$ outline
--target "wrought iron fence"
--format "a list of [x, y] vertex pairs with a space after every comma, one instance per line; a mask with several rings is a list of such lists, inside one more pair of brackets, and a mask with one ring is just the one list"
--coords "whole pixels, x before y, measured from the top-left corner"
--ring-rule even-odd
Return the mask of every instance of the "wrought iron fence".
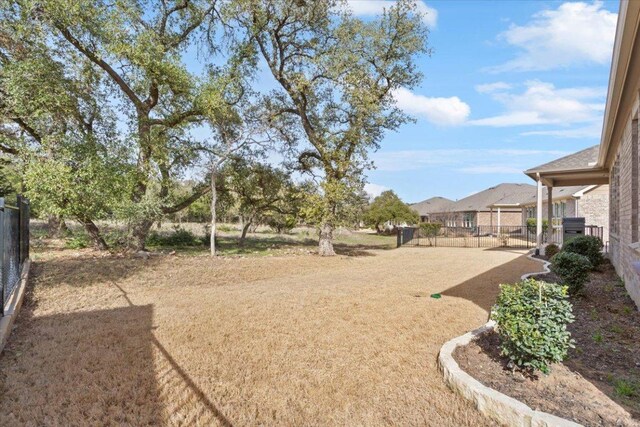
[[[536, 247], [537, 237], [535, 227], [519, 226], [486, 226], [464, 227], [448, 227], [435, 224], [428, 228], [412, 227], [406, 227], [399, 229], [397, 239], [397, 246], [430, 246], [453, 247], [488, 248], [508, 247], [513, 248], [532, 248]], [[553, 227], [550, 232], [547, 228], [543, 230], [543, 243], [555, 243], [562, 244], [563, 238], [563, 232], [562, 227]], [[586, 226], [585, 235], [594, 235], [602, 238], [604, 228], [596, 226]]]
[[28, 199], [18, 196], [15, 205], [11, 205], [5, 198], [0, 198], [0, 284], [1, 288], [0, 297], [0, 315], [4, 315], [5, 306], [20, 280], [23, 265], [25, 260], [29, 258], [29, 227], [30, 207]]

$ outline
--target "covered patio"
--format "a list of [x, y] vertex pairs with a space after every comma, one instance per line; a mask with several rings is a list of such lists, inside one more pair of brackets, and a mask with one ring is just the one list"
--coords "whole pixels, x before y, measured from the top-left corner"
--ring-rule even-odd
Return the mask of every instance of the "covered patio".
[[600, 185], [609, 184], [609, 171], [599, 163], [599, 144], [578, 152], [530, 169], [526, 170], [525, 174], [532, 178], [537, 184], [536, 225], [536, 247], [539, 252], [543, 242], [543, 186], [547, 186], [547, 200], [548, 218], [553, 218], [553, 187], [560, 187], [586, 185]]

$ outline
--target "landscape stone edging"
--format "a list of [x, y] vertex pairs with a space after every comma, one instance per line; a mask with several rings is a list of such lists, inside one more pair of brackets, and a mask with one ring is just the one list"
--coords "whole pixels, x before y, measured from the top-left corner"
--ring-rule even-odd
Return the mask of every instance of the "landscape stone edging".
[[19, 284], [17, 289], [15, 289], [11, 297], [11, 300], [7, 308], [3, 317], [0, 317], [0, 353], [2, 352], [7, 342], [12, 330], [12, 328], [22, 304], [28, 279], [30, 266], [30, 258], [24, 261]]
[[[495, 321], [490, 321], [483, 326], [468, 333], [453, 339], [443, 345], [438, 355], [438, 365], [443, 374], [446, 384], [454, 391], [473, 403], [478, 410], [493, 420], [507, 426], [536, 427], [580, 427], [581, 424], [544, 412], [534, 410], [522, 402], [510, 397], [484, 385], [462, 370], [453, 357], [453, 353], [457, 347], [467, 345], [476, 337], [493, 329], [495, 325]], [[540, 259], [535, 258], [529, 253], [528, 258], [536, 261], [543, 262], [543, 271], [525, 274], [520, 278], [523, 280], [532, 276], [549, 272], [549, 263]]]

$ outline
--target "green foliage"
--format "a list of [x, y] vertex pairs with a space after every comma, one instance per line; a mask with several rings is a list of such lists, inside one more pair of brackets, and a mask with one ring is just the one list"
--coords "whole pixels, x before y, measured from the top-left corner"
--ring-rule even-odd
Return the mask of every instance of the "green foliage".
[[[221, 52], [229, 45], [215, 46], [213, 36], [221, 25], [221, 2], [191, 0], [182, 4], [178, 2], [123, 0], [106, 4], [99, 0], [45, 0], [4, 3], [0, 16], [0, 150], [29, 163], [26, 173], [32, 200], [48, 212], [87, 221], [106, 216], [124, 218], [131, 226], [131, 243], [139, 249], [153, 221], [184, 209], [207, 189], [204, 175], [190, 194], [178, 194], [175, 184], [196, 166], [201, 166], [211, 144], [195, 140], [192, 133], [196, 127], [209, 124], [215, 120], [230, 123], [239, 115], [234, 111], [243, 95], [242, 85], [255, 65], [244, 48]], [[185, 58], [197, 46], [205, 62], [193, 68]], [[50, 180], [59, 175], [59, 183]]]
[[603, 342], [603, 337], [602, 333], [598, 331], [593, 334], [592, 338], [594, 341], [595, 342], [599, 344]]
[[380, 232], [380, 225], [388, 221], [394, 224], [405, 223], [414, 224], [419, 221], [419, 215], [408, 205], [401, 201], [397, 195], [391, 190], [386, 190], [379, 196], [375, 198], [364, 215], [365, 224], [374, 228]]
[[602, 253], [603, 244], [600, 238], [593, 236], [580, 236], [570, 240], [564, 244], [562, 250], [565, 252], [569, 252], [582, 255], [588, 258], [594, 268], [598, 267], [604, 260]]
[[426, 237], [430, 237], [437, 236], [439, 232], [442, 227], [442, 224], [436, 223], [422, 223], [419, 225], [421, 233], [421, 236]]
[[[537, 229], [537, 219], [533, 218], [528, 218], [526, 222], [526, 225], [530, 233], [535, 233]], [[548, 221], [547, 219], [543, 219], [542, 228], [545, 233], [548, 229]]]
[[580, 292], [583, 288], [589, 277], [589, 273], [592, 268], [592, 265], [587, 257], [576, 253], [568, 252], [563, 250], [551, 259], [551, 271], [561, 278], [563, 284], [567, 285], [571, 294], [574, 295]]
[[291, 231], [297, 224], [297, 219], [295, 215], [289, 214], [284, 214], [275, 212], [265, 218], [265, 223], [272, 229], [278, 233], [287, 233]]
[[200, 246], [203, 244], [203, 240], [198, 238], [190, 231], [177, 227], [173, 233], [166, 235], [155, 232], [150, 233], [147, 239], [147, 244], [150, 246], [177, 247], [196, 246]]
[[20, 176], [15, 165], [7, 159], [0, 156], [0, 197], [14, 196], [18, 193], [20, 181]]
[[614, 386], [616, 394], [620, 396], [627, 397], [631, 397], [635, 396], [640, 395], [640, 384], [635, 383], [624, 379], [619, 379], [614, 381]]
[[551, 284], [532, 279], [528, 279], [514, 285], [501, 285], [497, 302], [492, 311], [491, 317], [497, 324], [497, 331], [501, 339], [502, 355], [507, 356], [511, 362], [522, 369], [532, 371], [540, 370], [544, 373], [549, 373], [549, 365], [565, 360], [569, 348], [573, 348], [574, 343], [566, 326], [573, 321], [572, 306], [568, 301], [567, 287]]
[[89, 247], [91, 244], [89, 237], [85, 234], [76, 234], [69, 238], [65, 242], [65, 247], [68, 249], [83, 249]]
[[321, 178], [320, 190], [311, 196], [305, 207], [305, 217], [321, 228], [321, 253], [329, 255], [334, 251], [331, 246], [332, 230], [346, 219], [345, 199], [362, 189], [363, 172], [372, 166], [367, 154], [378, 148], [386, 132], [395, 130], [410, 119], [397, 105], [393, 97], [394, 89], [415, 87], [422, 78], [416, 63], [418, 54], [427, 52], [427, 30], [413, 0], [402, 0], [393, 3], [379, 19], [363, 21], [353, 16], [338, 1], [286, 2], [275, 0], [244, 0], [232, 3], [232, 13], [248, 35], [245, 42], [253, 45], [279, 85], [266, 99], [266, 109], [270, 112], [269, 125], [287, 141], [288, 151], [299, 171]]
[[545, 255], [546, 255], [548, 259], [550, 259], [558, 253], [560, 252], [560, 249], [558, 245], [554, 243], [549, 243], [545, 248]]

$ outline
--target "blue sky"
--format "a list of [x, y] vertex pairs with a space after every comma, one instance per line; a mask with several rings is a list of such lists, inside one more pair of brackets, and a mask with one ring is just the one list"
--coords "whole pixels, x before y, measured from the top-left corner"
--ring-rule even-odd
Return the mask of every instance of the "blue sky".
[[[395, 93], [398, 105], [417, 119], [417, 123], [404, 125], [399, 131], [387, 135], [380, 150], [371, 156], [378, 168], [368, 173], [368, 191], [375, 194], [390, 187], [406, 202], [415, 202], [437, 195], [457, 199], [502, 182], [531, 182], [522, 170], [599, 143], [618, 8], [618, 1], [596, 2], [523, 1], [433, 1], [419, 5], [427, 13], [425, 21], [431, 28], [430, 45], [434, 50], [432, 56], [419, 59], [425, 78], [421, 86], [412, 90], [402, 90]], [[350, 2], [355, 13], [364, 17], [375, 15], [388, 2], [360, 0]]]

